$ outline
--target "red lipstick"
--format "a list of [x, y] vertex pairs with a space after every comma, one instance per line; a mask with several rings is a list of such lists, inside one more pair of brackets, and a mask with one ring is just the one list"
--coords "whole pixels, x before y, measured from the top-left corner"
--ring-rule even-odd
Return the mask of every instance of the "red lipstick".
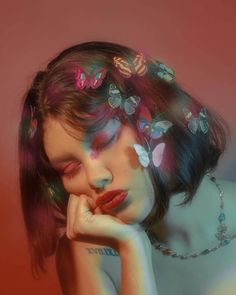
[[122, 202], [123, 202], [128, 195], [128, 191], [118, 189], [120, 190], [116, 190], [110, 191], [99, 197], [96, 201], [96, 205], [100, 207], [102, 209], [106, 210], [114, 208], [120, 204]]

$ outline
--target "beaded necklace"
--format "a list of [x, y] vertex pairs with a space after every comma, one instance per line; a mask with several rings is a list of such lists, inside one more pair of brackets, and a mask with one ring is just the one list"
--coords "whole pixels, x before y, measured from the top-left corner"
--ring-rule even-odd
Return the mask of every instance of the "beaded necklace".
[[216, 186], [219, 192], [220, 202], [220, 212], [218, 218], [219, 225], [217, 229], [217, 233], [215, 235], [219, 242], [216, 246], [209, 248], [207, 248], [201, 251], [192, 253], [193, 254], [180, 254], [174, 251], [162, 243], [159, 243], [157, 239], [151, 235], [150, 239], [152, 244], [157, 250], [161, 251], [163, 255], [181, 259], [183, 260], [185, 259], [194, 258], [198, 257], [202, 255], [206, 255], [217, 250], [218, 249], [227, 245], [234, 239], [236, 238], [236, 233], [234, 234], [228, 234], [227, 231], [228, 229], [226, 224], [225, 223], [226, 217], [224, 211], [224, 195], [223, 191], [220, 186], [216, 181], [215, 177], [208, 175], [210, 179]]

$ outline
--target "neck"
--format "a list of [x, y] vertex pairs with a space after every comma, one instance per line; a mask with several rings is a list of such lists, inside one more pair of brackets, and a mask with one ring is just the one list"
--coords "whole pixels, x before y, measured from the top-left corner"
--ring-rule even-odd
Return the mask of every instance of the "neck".
[[178, 252], [191, 252], [198, 251], [207, 247], [217, 244], [217, 240], [215, 236], [219, 223], [217, 219], [220, 211], [220, 199], [219, 192], [215, 184], [210, 180], [208, 176], [205, 176], [202, 181], [192, 201], [185, 205], [177, 205], [184, 201], [184, 193], [174, 195], [171, 197], [168, 211], [162, 220], [152, 230], [160, 242], [165, 244], [170, 248]]

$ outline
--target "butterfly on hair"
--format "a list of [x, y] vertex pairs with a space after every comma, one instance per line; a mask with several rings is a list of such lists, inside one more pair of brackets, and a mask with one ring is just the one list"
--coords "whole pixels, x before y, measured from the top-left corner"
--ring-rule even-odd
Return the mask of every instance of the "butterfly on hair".
[[172, 122], [171, 122], [167, 120], [163, 119], [163, 114], [157, 114], [153, 119], [149, 110], [146, 106], [142, 105], [140, 107], [140, 117], [138, 121], [138, 127], [140, 131], [153, 139], [158, 139], [164, 135], [168, 130], [169, 128], [173, 126]]
[[131, 76], [137, 74], [135, 75], [141, 76], [145, 75], [147, 72], [146, 60], [143, 54], [142, 53], [138, 53], [133, 60], [128, 61], [128, 60], [121, 57], [114, 57], [113, 60], [115, 66], [119, 71], [122, 76], [126, 78], [130, 78]]
[[161, 79], [167, 81], [165, 82], [170, 82], [175, 78], [175, 74], [174, 70], [170, 67], [162, 63], [159, 63], [159, 64], [156, 71], [156, 75]]
[[209, 126], [207, 112], [206, 108], [201, 108], [199, 114], [196, 116], [194, 116], [192, 112], [186, 107], [184, 107], [183, 110], [183, 112], [185, 119], [187, 122], [188, 129], [190, 130], [192, 134], [196, 134], [199, 131], [203, 132], [205, 134], [208, 132], [209, 128]]
[[139, 96], [132, 95], [127, 98], [124, 98], [120, 91], [116, 86], [115, 84], [110, 84], [109, 87], [109, 91], [108, 104], [114, 109], [119, 107], [124, 110], [127, 115], [131, 115], [135, 113], [135, 111], [139, 104], [141, 100]]
[[95, 71], [93, 71], [92, 74], [88, 75], [87, 72], [86, 74], [82, 67], [79, 67], [76, 72], [75, 77], [76, 83], [76, 87], [79, 89], [86, 89], [90, 88], [95, 89], [99, 87], [102, 83], [102, 82], [106, 75], [107, 71], [105, 68]]
[[141, 131], [145, 133], [150, 137], [154, 139], [157, 139], [163, 136], [163, 134], [167, 132], [169, 128], [173, 126], [173, 125], [170, 121], [164, 120], [159, 120], [157, 116], [154, 120], [150, 122], [148, 121], [144, 118], [140, 118], [139, 121], [139, 127]]

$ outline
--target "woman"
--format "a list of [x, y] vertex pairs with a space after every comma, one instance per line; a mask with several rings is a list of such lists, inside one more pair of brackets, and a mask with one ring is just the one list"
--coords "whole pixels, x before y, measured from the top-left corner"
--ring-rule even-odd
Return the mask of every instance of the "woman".
[[211, 286], [216, 286], [216, 280], [231, 267], [235, 266], [235, 255], [236, 219], [233, 213], [235, 206], [235, 184], [216, 180], [208, 174], [214, 169], [225, 147], [225, 127], [221, 120], [183, 90], [175, 81], [174, 71], [162, 63], [126, 47], [106, 42], [89, 42], [66, 49], [48, 64], [47, 69], [37, 74], [25, 98], [20, 129], [20, 177], [23, 211], [29, 239], [34, 271], [44, 270], [44, 259], [56, 252], [57, 268], [63, 294], [139, 295], [148, 294], [210, 294]]

